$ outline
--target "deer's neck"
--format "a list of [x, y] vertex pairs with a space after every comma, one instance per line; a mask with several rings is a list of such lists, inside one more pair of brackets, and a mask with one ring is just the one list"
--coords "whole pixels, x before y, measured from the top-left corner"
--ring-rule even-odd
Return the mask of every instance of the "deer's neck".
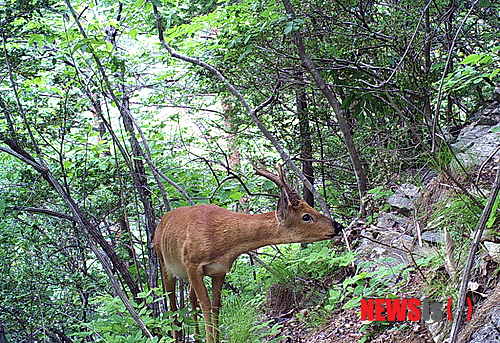
[[267, 245], [286, 243], [294, 242], [293, 241], [285, 228], [281, 227], [276, 217], [275, 211], [266, 213], [251, 215], [244, 215], [235, 223], [234, 228], [238, 235], [238, 247], [236, 252], [238, 255]]

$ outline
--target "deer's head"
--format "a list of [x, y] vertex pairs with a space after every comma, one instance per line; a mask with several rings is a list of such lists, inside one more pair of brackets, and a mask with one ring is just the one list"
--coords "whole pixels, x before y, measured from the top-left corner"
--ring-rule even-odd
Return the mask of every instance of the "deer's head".
[[343, 226], [337, 222], [321, 214], [309, 205], [290, 187], [285, 178], [282, 167], [278, 163], [277, 168], [279, 175], [275, 175], [264, 168], [260, 165], [259, 166], [253, 165], [257, 175], [261, 175], [274, 182], [281, 190], [281, 194], [277, 205], [276, 216], [283, 230], [287, 230], [283, 232], [296, 242], [314, 242], [333, 238], [342, 232]]

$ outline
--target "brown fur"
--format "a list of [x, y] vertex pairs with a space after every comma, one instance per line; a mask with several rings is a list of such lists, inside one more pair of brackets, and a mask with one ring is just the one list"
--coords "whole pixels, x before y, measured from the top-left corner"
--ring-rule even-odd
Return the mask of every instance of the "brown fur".
[[[189, 281], [191, 306], [195, 310], [199, 299], [205, 323], [207, 342], [218, 342], [218, 321], [220, 305], [220, 295], [225, 276], [229, 271], [235, 259], [241, 254], [266, 245], [299, 242], [314, 242], [332, 238], [340, 232], [342, 226], [317, 212], [301, 199], [295, 207], [289, 200], [289, 194], [283, 189], [277, 211], [254, 215], [232, 212], [215, 205], [201, 205], [179, 208], [166, 214], [157, 227], [154, 240], [154, 245], [161, 263], [164, 288], [166, 292], [170, 292], [169, 297], [171, 310], [176, 312], [175, 293], [175, 276]], [[212, 279], [212, 302], [210, 299], [202, 277], [209, 275]], [[302, 220], [306, 213], [313, 219], [309, 221]], [[177, 341], [177, 332], [173, 336]]]

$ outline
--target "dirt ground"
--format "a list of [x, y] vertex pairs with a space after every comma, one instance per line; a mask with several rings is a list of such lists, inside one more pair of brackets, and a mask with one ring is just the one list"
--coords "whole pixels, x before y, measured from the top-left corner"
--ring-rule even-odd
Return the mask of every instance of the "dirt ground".
[[280, 334], [281, 337], [286, 337], [283, 342], [290, 343], [359, 343], [365, 336], [366, 342], [381, 343], [403, 342], [408, 343], [429, 343], [433, 341], [423, 323], [417, 322], [413, 322], [397, 323], [384, 327], [378, 324], [373, 324], [360, 333], [363, 326], [359, 316], [358, 309], [354, 308], [353, 309], [340, 311], [332, 316], [327, 323], [311, 331], [305, 322], [300, 322], [293, 320], [287, 322], [283, 322], [283, 328]]

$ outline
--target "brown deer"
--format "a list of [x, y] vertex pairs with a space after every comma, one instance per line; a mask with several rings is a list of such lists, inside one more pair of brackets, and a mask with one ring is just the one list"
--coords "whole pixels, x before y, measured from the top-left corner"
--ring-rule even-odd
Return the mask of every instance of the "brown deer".
[[[171, 311], [176, 311], [175, 277], [189, 281], [189, 297], [192, 309], [196, 309], [199, 301], [204, 319], [206, 332], [207, 342], [219, 342], [218, 326], [221, 292], [225, 276], [230, 270], [233, 263], [238, 256], [246, 252], [268, 245], [303, 242], [312, 242], [330, 239], [339, 234], [343, 228], [340, 224], [322, 215], [302, 200], [291, 188], [286, 181], [281, 166], [278, 165], [279, 176], [254, 165], [256, 174], [267, 178], [281, 188], [281, 192], [276, 211], [255, 215], [233, 212], [214, 205], [201, 205], [178, 208], [164, 215], [156, 230], [154, 241], [154, 245], [160, 261], [164, 289], [168, 294]], [[210, 276], [212, 280], [212, 301], [203, 280], [203, 276]], [[173, 331], [174, 339], [178, 342], [177, 332]]]

